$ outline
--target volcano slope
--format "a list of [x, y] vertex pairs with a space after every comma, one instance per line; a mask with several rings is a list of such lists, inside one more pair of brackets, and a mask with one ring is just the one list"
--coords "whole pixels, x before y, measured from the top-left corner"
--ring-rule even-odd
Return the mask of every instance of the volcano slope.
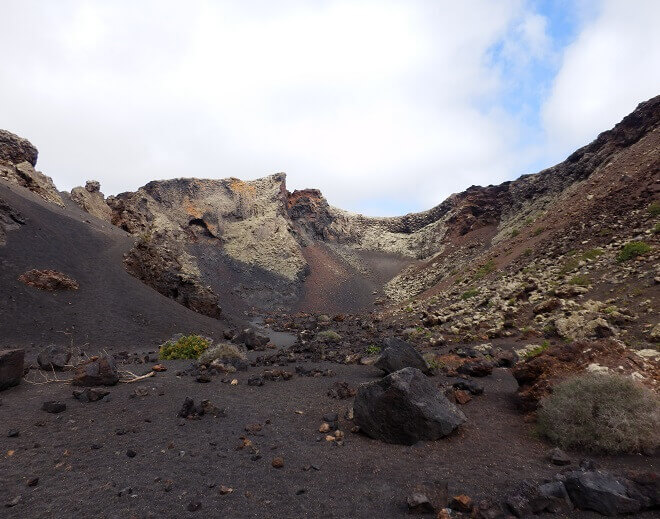
[[[394, 218], [367, 218], [332, 208], [316, 189], [288, 192], [281, 173], [255, 181], [183, 179], [153, 182], [136, 191], [105, 199], [94, 182], [69, 194], [58, 193], [47, 177], [36, 175], [36, 148], [5, 135], [0, 185], [1, 346], [25, 348], [27, 369], [23, 383], [0, 394], [5, 434], [0, 435], [0, 497], [4, 517], [400, 517], [408, 513], [407, 498], [420, 487], [435, 503], [441, 493], [470, 495], [479, 507], [463, 515], [455, 502], [451, 517], [507, 517], [516, 512], [523, 481], [538, 484], [564, 470], [546, 459], [550, 444], [538, 436], [533, 420], [536, 401], [563, 375], [593, 368], [631, 375], [658, 391], [657, 330], [659, 141], [660, 97], [643, 103], [614, 128], [552, 169], [498, 186], [472, 187], [426, 212]], [[351, 388], [382, 378], [373, 358], [389, 336], [405, 339], [423, 353], [433, 370], [432, 384], [460, 405], [468, 421], [448, 438], [405, 446], [374, 441], [353, 428]], [[261, 330], [272, 335], [271, 344], [248, 352], [248, 370], [228, 374], [201, 368], [192, 360], [158, 360], [155, 347], [175, 333], [197, 333], [221, 342], [248, 318], [259, 317]], [[107, 351], [123, 373], [154, 374], [134, 383], [119, 382], [101, 401], [84, 403], [72, 397], [71, 372], [40, 370], [33, 359], [49, 342], [74, 349], [71, 363]], [[606, 471], [658, 472], [656, 453], [609, 455], [569, 451], [572, 471], [585, 456]], [[58, 271], [77, 281], [78, 290], [46, 292], [17, 280], [31, 269]], [[213, 404], [203, 416], [179, 415], [186, 397]], [[454, 383], [483, 386], [480, 396], [454, 392]], [[42, 410], [43, 402], [65, 402], [66, 410], [55, 415]], [[556, 517], [594, 517], [593, 511], [563, 510]], [[344, 433], [328, 438], [324, 421]], [[631, 256], [628, 242], [645, 243]], [[156, 362], [168, 369], [153, 372]], [[654, 517], [652, 510], [634, 516]]]

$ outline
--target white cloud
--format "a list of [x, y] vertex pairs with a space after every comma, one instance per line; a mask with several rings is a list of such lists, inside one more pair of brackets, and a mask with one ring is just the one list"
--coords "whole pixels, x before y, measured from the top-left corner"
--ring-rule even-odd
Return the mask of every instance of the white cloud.
[[559, 159], [592, 140], [600, 132], [610, 128], [635, 108], [637, 104], [660, 93], [660, 31], [657, 24], [660, 19], [660, 3], [654, 0], [627, 2], [616, 0], [605, 0], [594, 19], [588, 21], [577, 39], [566, 49], [561, 68], [555, 79], [549, 98], [543, 107], [542, 117], [547, 133], [547, 149], [549, 156]]
[[[388, 213], [427, 208], [470, 185], [496, 183], [526, 171], [535, 151], [520, 145], [524, 124], [502, 108], [501, 96], [517, 82], [525, 64], [551, 55], [547, 20], [521, 0], [445, 2], [435, 0], [400, 2], [383, 0], [191, 2], [154, 1], [3, 0], [0, 46], [4, 53], [0, 73], [0, 126], [31, 139], [40, 149], [39, 167], [66, 190], [91, 178], [99, 179], [106, 194], [135, 189], [149, 180], [181, 176], [254, 178], [279, 171], [287, 171], [289, 188], [319, 187], [334, 205], [355, 210], [369, 208], [369, 213]], [[551, 136], [574, 119], [562, 85], [580, 73], [580, 58], [573, 66], [570, 49], [559, 79], [545, 119]], [[520, 64], [506, 70], [490, 53], [495, 44], [502, 46], [502, 59]], [[644, 36], [638, 34], [621, 56], [630, 56]], [[627, 100], [638, 91], [621, 85]]]

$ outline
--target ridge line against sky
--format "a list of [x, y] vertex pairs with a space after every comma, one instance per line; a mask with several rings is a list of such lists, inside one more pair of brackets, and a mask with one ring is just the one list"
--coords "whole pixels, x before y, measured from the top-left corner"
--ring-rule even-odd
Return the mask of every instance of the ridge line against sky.
[[473, 184], [495, 184], [554, 165], [626, 116], [637, 104], [660, 93], [660, 33], [654, 25], [660, 17], [660, 2], [649, 0], [526, 1], [522, 0], [449, 2], [429, 0], [280, 1], [157, 1], [3, 0], [0, 11], [6, 25], [0, 35], [4, 58], [0, 70], [0, 127], [30, 139], [40, 150], [38, 168], [53, 178], [58, 188], [68, 190], [92, 178], [99, 180], [106, 195], [135, 189], [151, 180], [179, 177], [254, 179], [285, 170], [288, 189], [319, 188], [333, 206], [370, 215], [393, 215], [427, 209]]

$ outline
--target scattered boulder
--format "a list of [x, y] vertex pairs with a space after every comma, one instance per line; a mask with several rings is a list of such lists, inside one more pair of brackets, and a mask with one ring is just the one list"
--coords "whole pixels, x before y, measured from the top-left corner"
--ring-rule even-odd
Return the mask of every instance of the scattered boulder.
[[10, 350], [0, 350], [0, 391], [18, 385], [23, 377], [24, 371], [24, 349], [12, 349]]
[[180, 418], [191, 419], [198, 419], [205, 415], [210, 415], [216, 417], [226, 416], [225, 410], [217, 407], [208, 400], [202, 400], [199, 405], [195, 405], [194, 400], [188, 397], [186, 397], [182, 406], [176, 416]]
[[119, 381], [119, 377], [114, 359], [111, 356], [105, 355], [93, 357], [86, 361], [76, 366], [72, 384], [76, 386], [115, 386]]
[[335, 382], [331, 388], [328, 391], [327, 395], [332, 398], [339, 399], [345, 399], [354, 397], [356, 393], [356, 389], [352, 387], [346, 382]]
[[493, 368], [493, 363], [487, 360], [483, 359], [479, 359], [477, 360], [465, 362], [457, 368], [457, 372], [466, 375], [476, 377], [484, 377], [492, 374]]
[[[597, 471], [575, 471], [567, 474], [564, 483], [568, 494], [576, 507], [583, 510], [592, 510], [608, 516], [640, 512], [644, 507], [643, 496], [629, 495], [626, 486], [626, 480], [609, 473]], [[656, 492], [658, 484], [656, 480]]]
[[106, 397], [110, 392], [106, 390], [99, 388], [86, 388], [82, 390], [73, 390], [73, 396], [78, 400], [85, 403], [98, 401]]
[[452, 497], [449, 503], [449, 507], [453, 510], [464, 513], [470, 513], [474, 505], [471, 498], [466, 495], [463, 494]]
[[548, 453], [546, 457], [552, 464], [560, 466], [568, 465], [572, 462], [570, 458], [564, 451], [559, 448], [552, 448]]
[[483, 386], [475, 381], [469, 380], [460, 380], [453, 383], [453, 388], [461, 390], [468, 391], [472, 395], [479, 395], [483, 394], [484, 390]]
[[408, 512], [415, 514], [431, 514], [436, 512], [435, 508], [429, 500], [426, 495], [416, 492], [408, 496], [407, 500]]
[[427, 362], [417, 350], [410, 344], [402, 340], [394, 338], [388, 338], [383, 341], [384, 348], [379, 358], [373, 365], [382, 370], [387, 374], [393, 373], [402, 369], [410, 367], [418, 369], [424, 373], [430, 374], [431, 370]]
[[47, 401], [42, 403], [42, 410], [43, 410], [49, 413], [55, 414], [60, 413], [66, 410], [66, 403], [59, 401]]
[[255, 330], [251, 328], [247, 328], [240, 331], [232, 340], [233, 343], [238, 344], [243, 344], [250, 350], [258, 350], [263, 348], [267, 345], [269, 341], [268, 337], [257, 334]]
[[411, 445], [420, 440], [436, 440], [450, 434], [460, 425], [466, 421], [465, 415], [441, 393], [437, 389], [419, 369], [408, 367], [391, 374], [380, 380], [360, 385], [354, 404], [354, 418], [361, 431], [374, 438], [387, 442]]
[[556, 298], [551, 298], [545, 300], [538, 304], [534, 307], [533, 312], [536, 315], [549, 313], [561, 307], [561, 303], [560, 299]]
[[79, 289], [79, 284], [75, 280], [60, 272], [53, 270], [43, 270], [33, 269], [19, 276], [18, 280], [27, 285], [42, 290], [50, 291], [75, 290]]
[[62, 371], [67, 368], [71, 357], [71, 353], [68, 349], [55, 345], [48, 345], [37, 355], [37, 361], [41, 369], [51, 371], [53, 370], [58, 371]]

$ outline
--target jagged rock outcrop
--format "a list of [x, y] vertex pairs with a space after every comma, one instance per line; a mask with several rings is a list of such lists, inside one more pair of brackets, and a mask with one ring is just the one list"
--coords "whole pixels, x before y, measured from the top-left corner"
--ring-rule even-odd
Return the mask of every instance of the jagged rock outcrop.
[[24, 187], [34, 192], [47, 201], [63, 206], [63, 202], [51, 178], [34, 169], [38, 154], [37, 149], [30, 142], [7, 131], [0, 129], [0, 177]]
[[4, 245], [6, 242], [6, 237], [8, 232], [19, 228], [26, 223], [25, 219], [18, 212], [14, 210], [0, 197], [0, 245]]
[[202, 284], [200, 280], [199, 271], [190, 255], [181, 250], [172, 249], [170, 245], [163, 243], [156, 237], [143, 235], [125, 257], [124, 263], [128, 272], [167, 297], [171, 298], [194, 311], [215, 318], [219, 318], [221, 314], [218, 296], [208, 287]]
[[27, 162], [34, 167], [37, 163], [38, 149], [27, 140], [5, 130], [0, 130], [0, 161], [10, 162], [8, 163], [18, 164], [22, 162]]
[[110, 222], [112, 218], [112, 211], [106, 202], [103, 194], [100, 190], [100, 183], [94, 180], [86, 181], [85, 187], [76, 187], [71, 190], [70, 198], [84, 210], [94, 216], [106, 221]]
[[51, 178], [36, 170], [30, 163], [26, 161], [16, 164], [0, 161], [0, 177], [24, 187], [35, 193], [45, 200], [61, 206], [65, 205]]

